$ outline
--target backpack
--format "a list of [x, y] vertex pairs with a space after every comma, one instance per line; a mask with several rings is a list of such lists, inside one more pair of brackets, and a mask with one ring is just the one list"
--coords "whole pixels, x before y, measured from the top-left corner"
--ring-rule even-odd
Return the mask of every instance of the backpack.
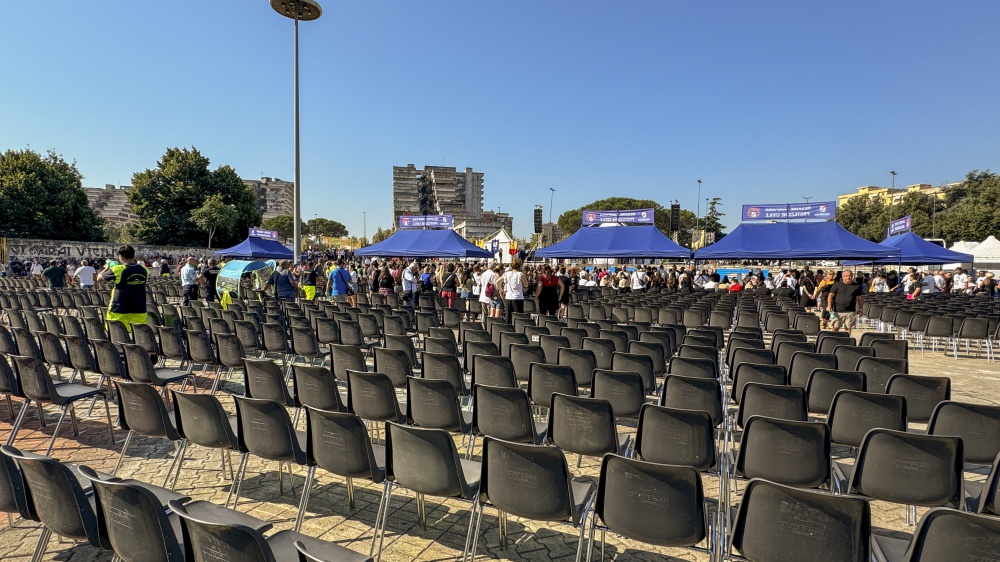
[[492, 299], [493, 298], [495, 294], [495, 289], [494, 284], [492, 281], [486, 285], [485, 290], [485, 296]]

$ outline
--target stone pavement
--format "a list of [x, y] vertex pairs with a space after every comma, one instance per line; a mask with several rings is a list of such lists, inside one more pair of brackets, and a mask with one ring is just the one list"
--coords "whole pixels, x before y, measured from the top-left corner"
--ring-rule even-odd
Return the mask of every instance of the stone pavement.
[[[416, 503], [411, 493], [394, 491], [383, 552], [384, 561], [455, 560], [461, 556], [469, 518], [469, 504], [455, 500], [426, 499], [427, 529], [418, 523]], [[302, 532], [334, 542], [367, 554], [382, 487], [355, 480], [356, 511], [349, 511], [344, 481], [317, 469], [317, 484], [312, 493]], [[489, 509], [484, 513], [477, 558], [511, 560], [573, 560], [577, 542], [577, 530], [564, 523], [544, 524], [510, 517], [507, 549], [499, 548], [496, 512]], [[997, 404], [1000, 399], [1000, 363], [988, 363], [983, 359], [961, 353], [957, 361], [938, 352], [923, 355], [911, 347], [910, 373], [949, 376], [953, 379], [953, 400]], [[286, 478], [284, 495], [279, 493], [277, 465], [251, 459], [243, 487], [240, 510], [273, 523], [275, 530], [292, 528], [306, 472], [298, 467], [293, 472], [294, 491], [289, 490]], [[81, 435], [74, 437], [67, 421], [52, 453], [55, 458], [87, 465], [103, 471], [112, 471], [126, 433], [116, 429], [117, 446], [111, 444], [101, 406], [97, 407], [92, 417], [80, 420]], [[223, 476], [219, 452], [191, 446], [176, 490], [197, 499], [223, 504], [228, 494], [228, 478]], [[162, 485], [173, 449], [168, 441], [134, 437], [119, 475]], [[655, 548], [608, 533], [605, 553], [608, 560], [707, 560], [709, 556], [680, 549]], [[0, 561], [17, 562], [29, 560], [40, 533], [35, 525], [17, 520], [14, 529], [0, 529]], [[44, 452], [57, 418], [54, 409], [47, 414], [48, 426], [41, 430], [33, 409], [17, 438], [16, 446], [25, 451]], [[45, 559], [78, 562], [111, 560], [111, 553], [52, 539]], [[873, 509], [873, 527], [880, 532], [906, 533], [903, 507], [875, 502]], [[575, 468], [575, 456], [570, 456], [570, 468], [577, 475], [596, 480], [600, 465], [599, 458], [584, 458], [581, 469]], [[714, 477], [704, 476], [705, 495], [710, 501], [717, 497], [718, 482]], [[5, 411], [0, 410], [0, 442], [5, 442], [11, 426]], [[225, 387], [242, 392], [238, 374]], [[219, 393], [224, 405], [232, 412], [233, 400], [224, 392]], [[203, 377], [198, 385], [205, 389], [211, 382]], [[634, 426], [620, 426], [620, 430], [634, 433]], [[239, 457], [232, 458], [234, 468]]]

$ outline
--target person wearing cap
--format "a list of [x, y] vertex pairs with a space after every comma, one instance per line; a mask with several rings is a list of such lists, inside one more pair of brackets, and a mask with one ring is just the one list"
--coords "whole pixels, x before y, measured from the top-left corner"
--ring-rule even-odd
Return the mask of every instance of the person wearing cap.
[[995, 274], [992, 272], [987, 272], [983, 280], [980, 291], [989, 297], [992, 298], [996, 296], [998, 283], [995, 278]]

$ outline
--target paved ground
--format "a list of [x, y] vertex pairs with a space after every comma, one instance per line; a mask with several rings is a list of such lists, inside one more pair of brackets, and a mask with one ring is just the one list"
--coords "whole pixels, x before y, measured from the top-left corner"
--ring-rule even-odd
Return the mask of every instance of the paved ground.
[[[427, 530], [420, 527], [413, 495], [403, 492], [394, 494], [383, 553], [383, 560], [458, 560], [465, 540], [470, 506], [455, 500], [443, 501], [427, 498]], [[311, 497], [303, 532], [367, 554], [381, 487], [356, 482], [356, 511], [349, 510], [343, 481], [318, 470], [318, 485]], [[483, 518], [478, 558], [521, 560], [571, 560], [575, 553], [577, 531], [567, 524], [543, 524], [511, 518], [509, 524], [509, 544], [506, 550], [499, 549], [496, 513], [488, 509]], [[919, 351], [912, 351], [910, 373], [952, 376], [954, 400], [996, 404], [1000, 398], [1000, 363], [993, 363], [961, 353], [957, 361], [938, 352], [921, 355]], [[276, 464], [251, 460], [239, 510], [274, 523], [276, 530], [292, 527], [306, 471], [297, 469], [292, 478], [296, 491], [279, 494]], [[52, 454], [56, 457], [107, 471], [113, 470], [125, 432], [116, 430], [117, 445], [111, 445], [102, 410], [98, 409], [91, 418], [80, 420], [81, 435], [75, 438], [65, 426]], [[219, 452], [191, 447], [176, 491], [204, 500], [224, 504], [228, 493], [228, 479], [223, 476]], [[162, 485], [173, 449], [168, 442], [135, 437], [119, 475]], [[605, 552], [608, 559], [627, 560], [708, 560], [707, 555], [676, 549], [659, 549], [608, 534]], [[18, 520], [14, 529], [0, 530], [0, 561], [28, 561], [39, 536], [39, 529]], [[33, 412], [15, 443], [20, 449], [43, 453], [56, 421], [53, 411], [48, 414], [49, 425], [42, 430]], [[111, 560], [111, 554], [53, 539], [44, 560], [78, 561]], [[880, 532], [906, 533], [903, 507], [875, 503], [873, 526]], [[586, 457], [580, 469], [572, 469], [580, 476], [596, 480], [600, 460]], [[4, 408], [0, 413], [0, 442], [5, 442], [11, 426]], [[714, 477], [704, 477], [706, 496], [715, 498], [719, 484]], [[233, 401], [223, 393], [222, 402], [231, 410]], [[634, 427], [621, 426], [622, 431], [634, 432]]]

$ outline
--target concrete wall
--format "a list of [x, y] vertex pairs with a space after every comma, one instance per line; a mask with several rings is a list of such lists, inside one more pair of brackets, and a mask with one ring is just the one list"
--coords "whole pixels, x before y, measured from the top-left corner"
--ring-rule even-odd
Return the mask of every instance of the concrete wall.
[[[6, 238], [7, 260], [30, 260], [35, 258], [48, 260], [57, 258], [76, 261], [87, 259], [114, 258], [116, 249], [122, 244], [115, 243], [86, 242]], [[212, 251], [206, 248], [193, 248], [166, 246], [134, 245], [138, 257], [146, 257], [150, 258], [165, 255], [175, 259], [187, 255], [194, 255], [200, 257], [208, 257]]]

